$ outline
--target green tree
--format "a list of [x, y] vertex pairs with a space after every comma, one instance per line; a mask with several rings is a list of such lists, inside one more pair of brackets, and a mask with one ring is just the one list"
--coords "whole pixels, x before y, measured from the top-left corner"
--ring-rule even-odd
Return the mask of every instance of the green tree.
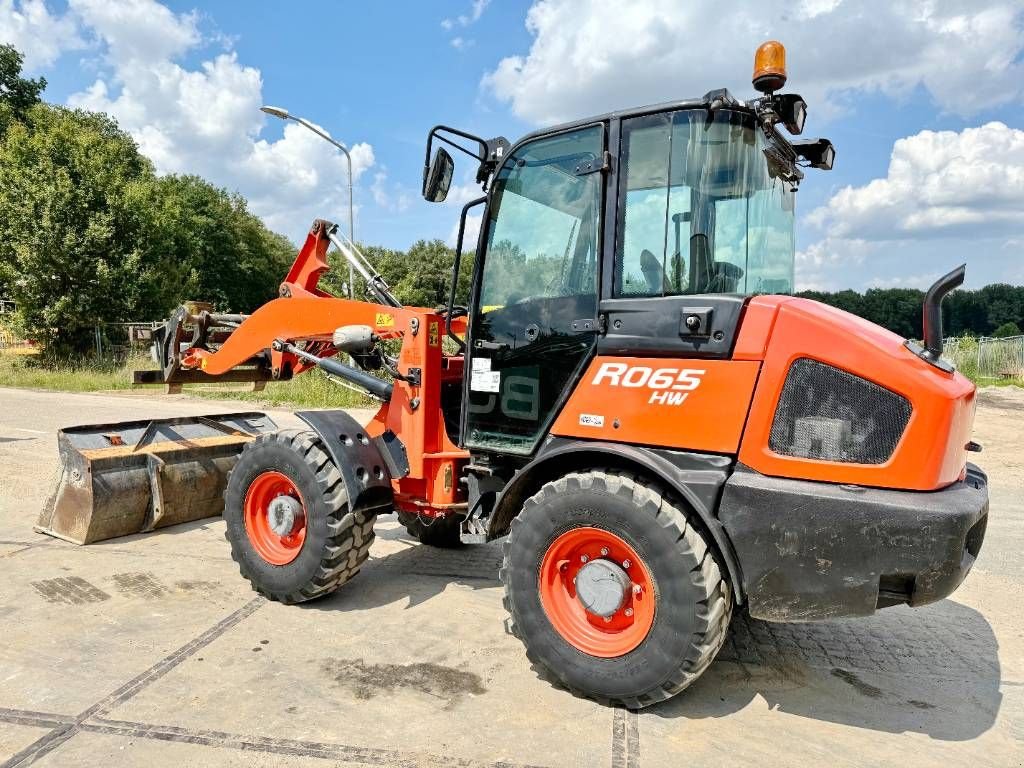
[[167, 256], [165, 280], [175, 287], [175, 303], [190, 299], [212, 302], [219, 311], [250, 312], [277, 295], [277, 289], [296, 253], [295, 247], [284, 237], [268, 230], [260, 220], [248, 211], [246, 201], [241, 196], [213, 186], [199, 177], [170, 175], [155, 180], [152, 198], [153, 224], [149, 231], [148, 251]]
[[4, 135], [10, 123], [16, 120], [23, 121], [28, 111], [40, 101], [39, 94], [47, 87], [45, 78], [29, 79], [21, 78], [23, 55], [11, 45], [0, 45], [0, 139]]
[[[360, 245], [360, 249], [367, 259], [381, 274], [397, 298], [405, 305], [432, 308], [447, 306], [455, 252], [439, 239], [429, 241], [419, 240], [407, 251]], [[335, 295], [343, 295], [343, 285], [348, 273], [346, 262], [335, 250], [328, 255], [332, 270], [321, 280], [321, 286]], [[467, 305], [473, 265], [473, 252], [467, 252], [461, 259], [455, 304]], [[362, 281], [357, 274], [355, 295], [358, 300], [373, 301], [366, 291]]]
[[135, 142], [104, 115], [37, 104], [27, 112], [28, 124], [13, 123], [0, 143], [0, 271], [29, 331], [46, 342], [52, 352], [87, 349], [93, 325], [104, 320], [147, 317], [165, 306], [174, 286], [165, 281], [161, 257], [147, 250], [146, 236], [152, 220], [153, 172], [149, 162], [139, 154]]
[[1022, 335], [1021, 330], [1015, 322], [1007, 322], [996, 328], [992, 335], [994, 338], [1008, 338]]

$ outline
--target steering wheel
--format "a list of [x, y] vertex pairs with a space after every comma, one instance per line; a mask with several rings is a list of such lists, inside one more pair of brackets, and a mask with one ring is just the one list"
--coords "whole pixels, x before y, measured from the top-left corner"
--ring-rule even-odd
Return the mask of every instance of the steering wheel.
[[[450, 317], [454, 319], [459, 317], [468, 316], [469, 312], [467, 307], [462, 305], [452, 305], [450, 312]], [[449, 307], [436, 307], [435, 312], [443, 316], [449, 314]]]

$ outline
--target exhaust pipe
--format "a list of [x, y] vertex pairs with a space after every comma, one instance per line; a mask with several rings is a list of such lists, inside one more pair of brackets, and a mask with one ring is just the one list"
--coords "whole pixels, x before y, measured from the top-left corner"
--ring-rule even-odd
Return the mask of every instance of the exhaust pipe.
[[963, 284], [965, 277], [966, 265], [962, 264], [937, 280], [926, 292], [922, 311], [923, 347], [908, 340], [905, 345], [920, 358], [942, 370], [951, 373], [954, 369], [952, 365], [941, 358], [944, 344], [941, 307], [943, 299], [953, 290]]

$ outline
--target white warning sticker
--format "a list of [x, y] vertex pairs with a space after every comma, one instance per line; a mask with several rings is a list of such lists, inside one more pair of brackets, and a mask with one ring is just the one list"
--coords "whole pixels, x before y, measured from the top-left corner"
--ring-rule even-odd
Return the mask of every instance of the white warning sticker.
[[500, 392], [500, 372], [487, 370], [473, 370], [471, 373], [471, 381], [470, 386], [471, 390], [480, 392], [495, 393]]
[[604, 426], [604, 415], [580, 414], [579, 419], [579, 426], [600, 427]]
[[472, 371], [491, 371], [491, 359], [484, 357], [472, 357]]

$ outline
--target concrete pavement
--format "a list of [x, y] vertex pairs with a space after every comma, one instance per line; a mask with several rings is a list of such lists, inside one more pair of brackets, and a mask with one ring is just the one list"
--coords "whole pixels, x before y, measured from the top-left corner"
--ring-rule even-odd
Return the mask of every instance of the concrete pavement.
[[[929, 766], [956, 761], [982, 766], [1024, 765], [1024, 594], [1021, 432], [1024, 398], [1017, 390], [984, 394], [976, 437], [987, 446], [979, 461], [990, 474], [993, 508], [985, 545], [973, 574], [952, 598], [922, 609], [890, 608], [869, 619], [777, 626], [738, 616], [724, 651], [700, 681], [676, 699], [638, 714], [581, 701], [536, 678], [518, 641], [504, 633], [496, 544], [447, 551], [416, 545], [391, 516], [380, 519], [370, 561], [352, 582], [330, 597], [306, 606], [286, 607], [256, 598], [231, 561], [219, 518], [80, 548], [31, 531], [52, 483], [56, 468], [55, 430], [69, 424], [252, 409], [251, 405], [160, 396], [71, 395], [0, 389], [0, 741], [0, 765], [80, 766], [521, 765], [554, 766], [880, 765]], [[286, 412], [273, 412], [280, 425], [295, 423]]]

